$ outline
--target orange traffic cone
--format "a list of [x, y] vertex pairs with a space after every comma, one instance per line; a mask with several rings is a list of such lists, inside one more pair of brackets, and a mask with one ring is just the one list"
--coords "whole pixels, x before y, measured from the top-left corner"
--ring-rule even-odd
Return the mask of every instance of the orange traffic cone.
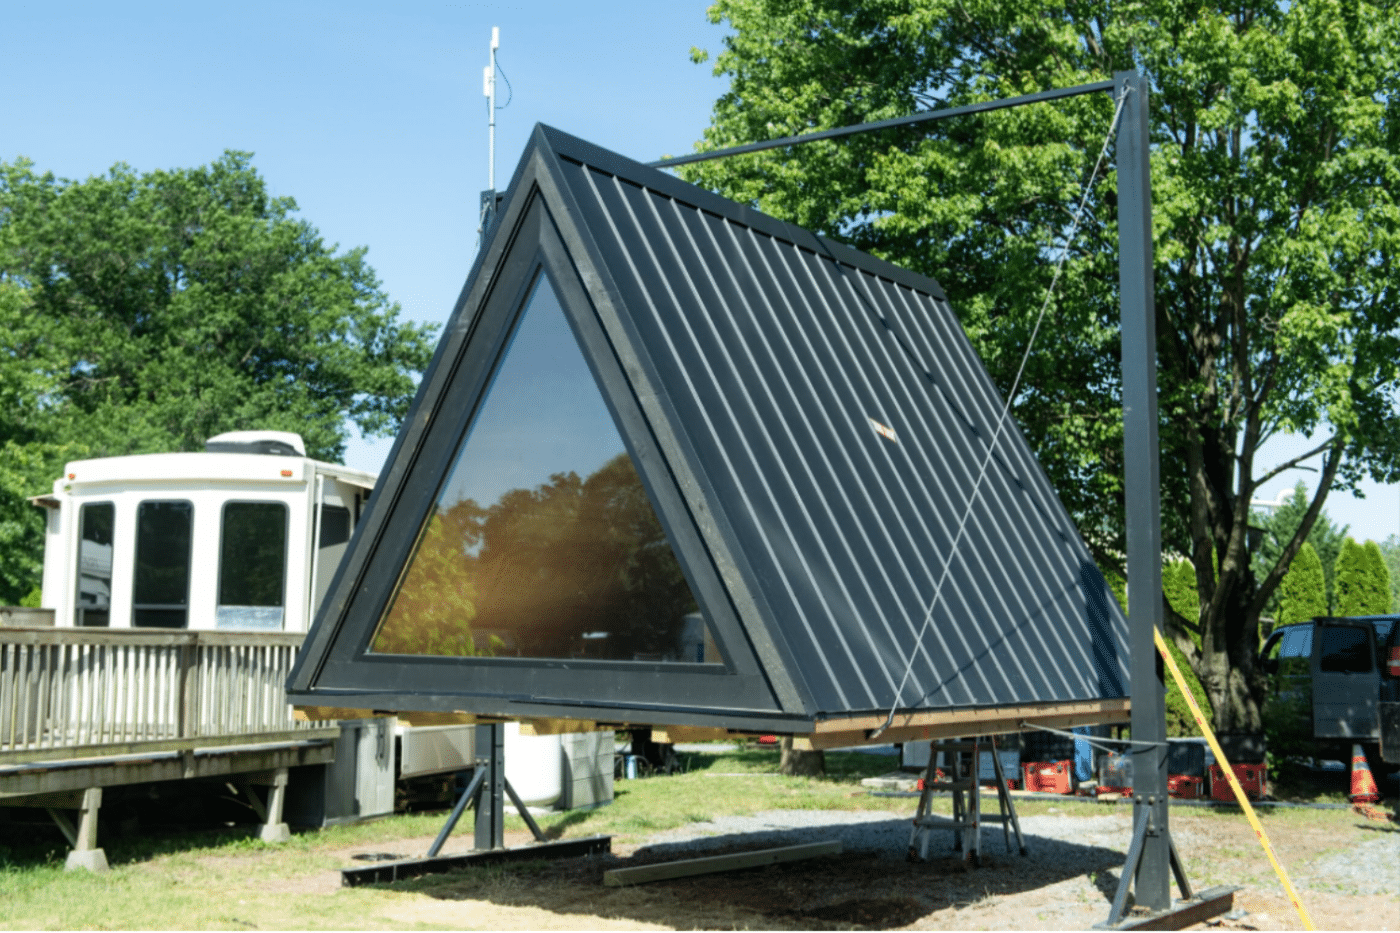
[[1350, 800], [1358, 811], [1365, 813], [1370, 809], [1368, 805], [1379, 803], [1380, 793], [1366, 759], [1365, 753], [1359, 744], [1354, 744], [1351, 767]]

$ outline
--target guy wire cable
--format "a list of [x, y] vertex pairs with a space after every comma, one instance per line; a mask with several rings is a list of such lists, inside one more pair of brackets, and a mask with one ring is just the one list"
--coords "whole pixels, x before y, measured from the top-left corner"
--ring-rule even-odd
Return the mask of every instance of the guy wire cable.
[[1006, 399], [968, 499], [942, 572], [938, 580], [926, 614], [909, 653], [905, 671], [897, 689], [885, 722], [867, 735], [869, 739], [879, 738], [892, 724], [920, 646], [927, 631], [965, 530], [967, 522], [1011, 407], [1038, 334], [1078, 231], [1089, 195], [1096, 180], [1117, 126], [1127, 94], [1132, 90], [1126, 86], [1117, 98], [1115, 111], [1091, 175], [1086, 183], [1059, 258], [1011, 387], [1007, 394]]

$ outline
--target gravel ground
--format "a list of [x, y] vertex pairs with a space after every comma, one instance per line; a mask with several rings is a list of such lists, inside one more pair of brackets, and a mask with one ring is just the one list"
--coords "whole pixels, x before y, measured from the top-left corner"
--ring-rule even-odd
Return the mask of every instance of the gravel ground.
[[[644, 840], [631, 857], [646, 862], [694, 857], [718, 850], [756, 849], [838, 839], [843, 844], [842, 864], [812, 864], [808, 871], [828, 877], [811, 889], [789, 888], [790, 894], [820, 904], [828, 891], [837, 914], [808, 913], [803, 918], [814, 926], [827, 919], [877, 927], [942, 928], [1086, 928], [1105, 919], [1131, 832], [1131, 808], [1118, 806], [1106, 813], [1029, 815], [1020, 820], [1030, 857], [1008, 855], [996, 825], [983, 829], [984, 868], [963, 873], [951, 848], [952, 832], [939, 832], [929, 845], [930, 863], [922, 873], [904, 863], [910, 828], [908, 813], [782, 810], [721, 818], [655, 834]], [[1338, 813], [1335, 830], [1322, 825], [1305, 832], [1274, 830], [1274, 845], [1316, 922], [1323, 929], [1400, 929], [1400, 831], [1392, 824], [1368, 824], [1348, 813]], [[1299, 929], [1299, 922], [1244, 819], [1224, 820], [1201, 815], [1173, 821], [1173, 835], [1197, 890], [1217, 884], [1241, 885], [1236, 912], [1223, 922], [1222, 929]], [[762, 903], [762, 893], [729, 889], [733, 902]], [[869, 894], [840, 889], [852, 873]]]

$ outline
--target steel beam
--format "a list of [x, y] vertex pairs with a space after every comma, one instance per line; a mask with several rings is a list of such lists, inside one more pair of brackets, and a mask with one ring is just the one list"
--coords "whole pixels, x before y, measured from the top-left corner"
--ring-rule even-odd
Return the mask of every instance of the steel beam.
[[537, 860], [570, 858], [611, 852], [611, 836], [593, 836], [579, 839], [571, 839], [505, 849], [471, 852], [455, 855], [383, 862], [368, 866], [342, 869], [342, 885], [348, 887], [380, 883], [388, 883], [429, 874], [443, 873], [473, 866]]
[[1066, 88], [1056, 88], [1030, 94], [954, 107], [919, 112], [905, 116], [768, 140], [727, 148], [672, 157], [648, 163], [649, 167], [664, 168], [773, 149], [923, 123], [1111, 90], [1115, 86], [1114, 82], [1104, 81]]
[[1149, 91], [1147, 79], [1134, 70], [1114, 74], [1115, 95], [1124, 96], [1116, 149], [1118, 205], [1124, 436], [1125, 499], [1132, 700], [1131, 723], [1133, 741], [1151, 743], [1133, 745], [1133, 799], [1148, 810], [1139, 858], [1126, 864], [1120, 885], [1134, 884], [1137, 904], [1155, 911], [1170, 908], [1170, 852], [1163, 669], [1154, 644], [1154, 630], [1162, 625], [1160, 497], [1153, 247], [1149, 136]]

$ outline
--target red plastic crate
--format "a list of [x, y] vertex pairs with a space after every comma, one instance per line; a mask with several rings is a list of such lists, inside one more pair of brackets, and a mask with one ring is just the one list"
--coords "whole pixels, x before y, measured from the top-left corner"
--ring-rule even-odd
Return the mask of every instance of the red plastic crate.
[[1170, 775], [1168, 779], [1168, 792], [1171, 797], [1181, 799], [1198, 799], [1204, 796], [1203, 790], [1204, 778], [1187, 775]]
[[[1232, 769], [1246, 796], [1251, 799], [1262, 799], [1267, 793], [1267, 769], [1265, 764], [1234, 764]], [[1234, 801], [1235, 797], [1223, 771], [1218, 764], [1211, 764], [1208, 769], [1210, 784], [1210, 794], [1212, 799], [1220, 801]]]
[[1071, 774], [1072, 763], [1068, 760], [1054, 762], [1033, 762], [1023, 764], [1022, 769], [1026, 791], [1061, 794], [1068, 794], [1072, 793]]

